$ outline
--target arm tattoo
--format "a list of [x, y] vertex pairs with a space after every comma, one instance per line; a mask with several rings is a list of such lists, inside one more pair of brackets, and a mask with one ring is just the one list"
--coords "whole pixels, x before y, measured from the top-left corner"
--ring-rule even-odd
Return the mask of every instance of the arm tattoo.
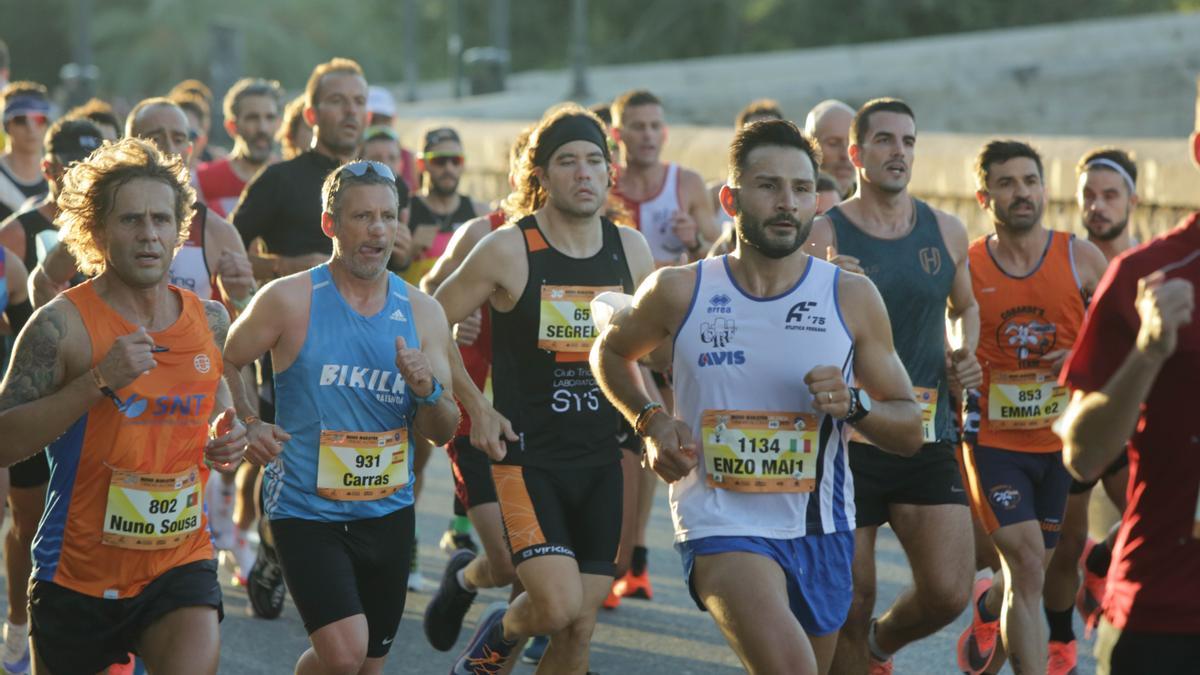
[[227, 311], [221, 303], [210, 300], [204, 300], [205, 311], [209, 326], [213, 334], [218, 351], [223, 352], [230, 324], [229, 316]]
[[14, 349], [9, 370], [0, 388], [0, 411], [7, 410], [43, 397], [55, 391], [61, 384], [62, 370], [60, 359], [60, 347], [67, 334], [67, 321], [57, 307], [49, 305], [37, 312], [21, 333]]

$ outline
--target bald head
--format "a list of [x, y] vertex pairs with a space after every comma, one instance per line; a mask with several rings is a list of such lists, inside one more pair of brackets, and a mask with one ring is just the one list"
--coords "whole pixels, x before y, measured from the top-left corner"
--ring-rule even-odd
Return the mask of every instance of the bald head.
[[182, 108], [166, 98], [153, 98], [141, 101], [131, 110], [126, 123], [126, 136], [142, 138], [152, 141], [162, 153], [169, 155], [179, 155], [186, 165], [190, 166], [192, 143], [188, 119]]
[[806, 133], [816, 139], [821, 146], [823, 160], [820, 169], [834, 177], [841, 194], [846, 195], [854, 188], [856, 177], [856, 172], [848, 154], [850, 128], [856, 111], [846, 103], [836, 99], [828, 99], [819, 103], [811, 109], [806, 118], [805, 125]]

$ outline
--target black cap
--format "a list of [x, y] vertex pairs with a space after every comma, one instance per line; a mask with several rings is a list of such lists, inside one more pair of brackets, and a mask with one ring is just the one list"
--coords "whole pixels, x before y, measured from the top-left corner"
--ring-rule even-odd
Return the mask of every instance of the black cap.
[[46, 135], [45, 148], [46, 153], [55, 157], [60, 162], [64, 164], [84, 159], [101, 146], [103, 139], [99, 130], [95, 124], [89, 120], [81, 118], [63, 120], [53, 126]]
[[461, 144], [460, 138], [456, 131], [448, 127], [443, 127], [430, 130], [425, 133], [424, 139], [423, 152], [429, 152], [432, 147], [441, 143], [451, 141]]

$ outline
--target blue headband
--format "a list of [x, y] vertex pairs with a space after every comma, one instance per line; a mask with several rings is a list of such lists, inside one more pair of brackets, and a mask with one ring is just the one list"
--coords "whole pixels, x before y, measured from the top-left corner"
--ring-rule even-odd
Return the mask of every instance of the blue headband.
[[30, 114], [41, 114], [48, 117], [50, 112], [50, 105], [48, 101], [41, 97], [26, 95], [10, 96], [6, 101], [2, 120], [6, 123], [15, 117]]

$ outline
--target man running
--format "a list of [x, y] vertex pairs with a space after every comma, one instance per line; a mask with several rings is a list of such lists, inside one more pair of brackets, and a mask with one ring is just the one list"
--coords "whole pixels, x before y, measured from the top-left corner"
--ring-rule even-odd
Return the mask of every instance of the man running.
[[[602, 215], [611, 182], [611, 161], [602, 123], [591, 113], [571, 104], [553, 111], [537, 125], [522, 158], [514, 190], [503, 207], [518, 222], [486, 236], [435, 293], [452, 323], [461, 322], [487, 302], [492, 310], [493, 388], [497, 410], [513, 423], [507, 451], [494, 454], [492, 473], [514, 567], [526, 590], [506, 608], [494, 607], [485, 614], [453, 673], [496, 673], [521, 638], [550, 634], [550, 644], [539, 665], [539, 672], [580, 673], [586, 670], [588, 648], [598, 609], [611, 588], [621, 526], [623, 487], [617, 436], [619, 415], [599, 390], [586, 358], [596, 333], [590, 317], [589, 301], [604, 290], [630, 291], [652, 270], [653, 262], [643, 236], [633, 229], [619, 228]], [[491, 433], [480, 426], [480, 412], [491, 408], [467, 381], [462, 402], [472, 418], [472, 444], [483, 449]]]
[[[921, 407], [924, 447], [913, 457], [899, 457], [852, 434], [849, 459], [854, 476], [857, 530], [855, 538], [854, 601], [841, 635], [834, 670], [839, 673], [890, 672], [892, 655], [908, 644], [937, 632], [956, 618], [967, 604], [974, 569], [972, 525], [954, 448], [958, 436], [952, 420], [951, 394], [961, 399], [961, 392], [949, 390], [946, 351], [947, 316], [961, 341], [949, 359], [959, 382], [968, 388], [980, 385], [980, 367], [974, 356], [979, 334], [979, 318], [967, 263], [968, 236], [961, 220], [908, 194], [916, 152], [916, 123], [911, 107], [899, 99], [882, 98], [867, 102], [857, 112], [850, 128], [849, 156], [857, 171], [857, 194], [815, 220], [807, 247], [809, 255], [827, 257], [849, 271], [864, 273], [874, 281], [888, 311], [896, 350], [914, 386], [914, 396]], [[914, 582], [878, 620], [872, 620], [876, 592], [875, 545], [879, 526], [889, 524], [909, 556]]]
[[411, 453], [413, 432], [443, 444], [451, 438], [459, 417], [451, 390], [448, 328], [440, 305], [385, 269], [399, 226], [400, 197], [392, 170], [377, 162], [355, 161], [336, 168], [323, 183], [322, 228], [334, 243], [330, 262], [267, 284], [232, 328], [225, 352], [226, 372], [233, 373], [271, 351], [278, 399], [276, 425], [261, 421], [240, 378], [228, 378], [239, 413], [247, 419], [250, 461], [264, 466], [263, 501], [280, 566], [313, 646], [298, 659], [296, 673], [381, 673], [404, 610], [407, 593], [406, 580], [414, 528]]
[[[640, 288], [631, 311], [617, 314], [592, 355], [604, 391], [646, 441], [648, 464], [668, 483], [677, 544], [693, 600], [710, 613], [747, 670], [753, 673], [826, 673], [829, 668], [839, 628], [850, 604], [855, 511], [845, 436], [849, 423], [881, 447], [910, 456], [922, 445], [920, 415], [907, 374], [894, 351], [885, 307], [869, 278], [847, 273], [801, 250], [815, 216], [818, 147], [789, 121], [767, 121], [739, 129], [730, 149], [728, 186], [722, 191], [722, 206], [736, 215], [737, 248], [734, 253], [681, 267], [661, 269]], [[674, 342], [675, 412], [668, 413], [644, 391], [635, 361], [668, 340]]]
[[[1103, 280], [1060, 381], [1075, 390], [1060, 427], [1067, 466], [1080, 480], [1094, 480], [1127, 451], [1130, 473], [1129, 496], [1113, 556], [1096, 653], [1100, 675], [1122, 675], [1149, 672], [1166, 675], [1182, 675], [1196, 671], [1196, 646], [1200, 640], [1200, 424], [1197, 420], [1194, 391], [1200, 376], [1200, 322], [1195, 321], [1196, 289], [1200, 284], [1200, 214], [1191, 214], [1175, 229], [1115, 259]], [[1192, 158], [1200, 168], [1200, 98], [1198, 94], [1196, 131], [1191, 138]]]
[[50, 106], [46, 87], [35, 82], [19, 81], [9, 83], [0, 90], [0, 105], [3, 111], [3, 127], [6, 138], [3, 150], [0, 154], [0, 220], [4, 220], [17, 211], [29, 200], [43, 196], [49, 189], [40, 166], [43, 153], [43, 138], [49, 123]]
[[851, 125], [856, 113], [855, 109], [840, 100], [828, 99], [819, 103], [810, 110], [806, 117], [805, 124], [806, 133], [817, 140], [822, 150], [822, 161], [821, 170], [833, 176], [844, 199], [852, 196], [855, 190], [858, 173], [849, 156], [849, 141]]
[[459, 193], [459, 187], [465, 164], [464, 150], [458, 133], [450, 127], [441, 127], [425, 132], [422, 153], [418, 160], [418, 172], [421, 178], [421, 191], [413, 198], [409, 223], [413, 235], [412, 262], [402, 275], [411, 283], [416, 285], [444, 252], [453, 233], [460, 225], [488, 211], [487, 206]]
[[252, 78], [243, 78], [234, 84], [225, 96], [223, 106], [225, 131], [234, 139], [234, 147], [227, 157], [198, 165], [196, 172], [196, 180], [203, 202], [220, 217], [228, 217], [237, 203], [247, 183], [272, 160], [274, 137], [280, 126], [283, 101], [283, 93], [278, 82]]
[[59, 200], [66, 244], [94, 279], [69, 290], [38, 311], [18, 337], [10, 369], [0, 390], [0, 432], [6, 440], [2, 462], [5, 466], [47, 448], [51, 470], [46, 510], [35, 539], [33, 579], [29, 590], [34, 672], [95, 673], [138, 653], [151, 672], [217, 672], [221, 594], [205, 521], [201, 486], [208, 462], [224, 472], [236, 468], [245, 447], [245, 430], [229, 407], [229, 392], [221, 382], [221, 353], [229, 318], [221, 305], [168, 285], [171, 254], [185, 236], [195, 198], [182, 160], [164, 157], [147, 141], [128, 139], [104, 147], [68, 171]]
[[[1044, 572], [1060, 533], [1071, 478], [1062, 464], [1062, 443], [1049, 427], [1066, 407], [1067, 392], [1055, 383], [1084, 316], [1085, 305], [1105, 270], [1106, 260], [1094, 245], [1064, 232], [1049, 231], [1042, 223], [1045, 199], [1041, 157], [1030, 145], [1016, 141], [993, 141], [984, 146], [976, 161], [977, 200], [994, 222], [995, 233], [973, 241], [968, 252], [972, 288], [979, 306], [981, 336], [976, 354], [983, 367], [983, 384], [968, 394], [963, 461], [968, 491], [976, 516], [999, 554], [1003, 575], [977, 581], [972, 594], [972, 622], [959, 639], [958, 665], [966, 673], [992, 672], [999, 631], [1016, 674], [1047, 672], [1049, 634], [1042, 618]], [[1054, 660], [1069, 659], [1070, 654], [1057, 654]], [[1055, 650], [1075, 648], [1073, 642]]]

